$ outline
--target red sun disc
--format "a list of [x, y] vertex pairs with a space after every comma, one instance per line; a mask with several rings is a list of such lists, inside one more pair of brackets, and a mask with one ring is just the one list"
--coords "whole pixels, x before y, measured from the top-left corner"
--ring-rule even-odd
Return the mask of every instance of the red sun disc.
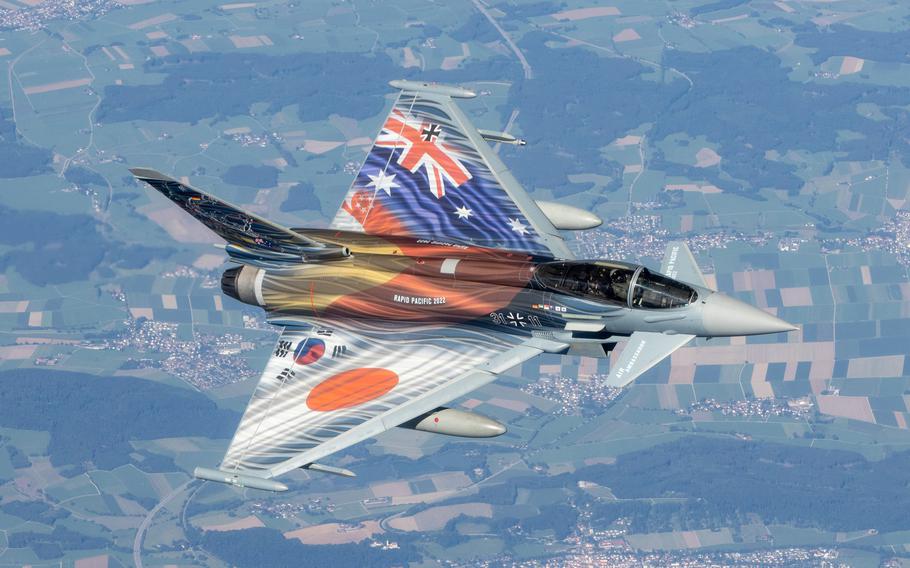
[[309, 408], [316, 411], [330, 411], [353, 407], [378, 398], [386, 394], [398, 384], [399, 376], [391, 370], [378, 368], [361, 368], [342, 372], [329, 377], [314, 387], [310, 392], [307, 398], [306, 403]]

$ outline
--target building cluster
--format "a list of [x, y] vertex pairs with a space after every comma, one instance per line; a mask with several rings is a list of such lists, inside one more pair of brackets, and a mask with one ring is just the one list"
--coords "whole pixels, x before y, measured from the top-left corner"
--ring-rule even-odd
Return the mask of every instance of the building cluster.
[[807, 239], [800, 237], [783, 237], [778, 240], [778, 250], [781, 252], [798, 252], [803, 243], [807, 242]]
[[687, 14], [682, 12], [676, 12], [671, 15], [668, 18], [669, 23], [680, 26], [685, 29], [692, 29], [698, 25], [697, 21]]
[[[0, 30], [16, 30], [37, 31], [42, 29], [49, 21], [56, 20], [78, 21], [97, 18], [114, 9], [122, 6], [116, 0], [55, 0], [37, 3], [31, 6], [25, 6], [15, 9], [6, 7], [0, 6]], [[4, 3], [4, 6], [12, 5]]]
[[202, 271], [190, 266], [179, 265], [173, 269], [162, 272], [159, 277], [166, 278], [191, 278], [197, 280], [201, 288], [208, 289], [218, 288], [220, 285], [220, 273], [209, 271]]
[[351, 161], [347, 161], [343, 167], [344, 173], [350, 176], [355, 176], [359, 171], [361, 166], [361, 162]]
[[[669, 241], [681, 238], [661, 226], [661, 217], [656, 215], [634, 215], [634, 214], [611, 221], [609, 230], [581, 231], [576, 237], [576, 247], [580, 258], [602, 258], [635, 262], [642, 258], [662, 258]], [[746, 242], [756, 246], [764, 246], [774, 238], [772, 234], [761, 232], [749, 235], [739, 232], [724, 229], [690, 236], [685, 239], [692, 252], [726, 248], [731, 242]]]
[[575, 551], [567, 555], [543, 560], [511, 561], [500, 559], [485, 565], [510, 566], [516, 568], [584, 567], [639, 568], [661, 567], [678, 568], [779, 567], [803, 567], [834, 568], [839, 566], [837, 550], [829, 548], [788, 548], [740, 552], [696, 553], [683, 550], [660, 552], [640, 552], [625, 550], [602, 549], [589, 543], [583, 550]]
[[[554, 556], [547, 558], [516, 560], [507, 553], [479, 563], [473, 558], [470, 566], [509, 566], [515, 568], [583, 568], [600, 567], [639, 568], [662, 567], [680, 568], [763, 567], [807, 567], [830, 568], [842, 566], [838, 559], [838, 550], [826, 547], [795, 547], [739, 551], [709, 552], [683, 549], [673, 550], [643, 550], [632, 547], [626, 538], [630, 530], [631, 518], [619, 518], [606, 529], [599, 529], [592, 526], [590, 515], [582, 509], [573, 531], [566, 538], [559, 541], [550, 538], [545, 544], [554, 547]], [[514, 536], [524, 534], [519, 525], [506, 530]], [[468, 566], [455, 562], [447, 562], [448, 566]]]
[[544, 375], [537, 381], [525, 385], [522, 390], [527, 393], [547, 399], [559, 405], [551, 412], [561, 415], [578, 415], [587, 410], [595, 412], [601, 410], [621, 394], [623, 390], [605, 386], [606, 375], [594, 375], [587, 379], [578, 379], [560, 375]]
[[368, 509], [372, 507], [385, 507], [391, 505], [393, 499], [389, 496], [382, 496], [380, 497], [374, 497], [363, 499], [361, 502], [364, 507]]
[[[276, 341], [277, 339], [277, 332], [281, 330], [268, 323], [264, 316], [264, 312], [258, 310], [254, 311], [251, 310], [251, 313], [242, 313], [243, 328], [251, 330], [268, 331], [276, 334]], [[244, 306], [244, 310], [249, 309]]]
[[619, 550], [628, 551], [632, 550], [624, 538], [629, 531], [631, 519], [624, 517], [617, 519], [607, 529], [599, 529], [592, 525], [589, 512], [581, 510], [575, 531], [564, 540], [565, 543], [584, 549]]
[[718, 412], [724, 416], [739, 417], [751, 417], [765, 419], [772, 417], [789, 417], [801, 419], [807, 418], [810, 414], [814, 405], [808, 398], [790, 400], [773, 398], [719, 401], [711, 398], [694, 403], [685, 409], [675, 411], [679, 414], [690, 415], [701, 412]]
[[230, 140], [239, 144], [244, 147], [255, 146], [265, 148], [274, 142], [279, 143], [284, 140], [278, 132], [254, 134], [247, 132], [233, 132], [228, 136]]
[[107, 284], [102, 286], [102, 290], [109, 294], [112, 298], [118, 301], [125, 303], [127, 302], [127, 297], [125, 293], [121, 287], [117, 284]]
[[824, 70], [816, 70], [811, 72], [811, 76], [818, 79], [827, 79], [832, 80], [837, 79], [841, 76], [840, 73]]
[[164, 356], [130, 358], [126, 364], [127, 368], [158, 368], [188, 382], [200, 390], [205, 390], [247, 379], [256, 374], [247, 364], [243, 353], [257, 348], [254, 343], [243, 340], [239, 334], [229, 333], [213, 336], [198, 334], [190, 340], [179, 340], [177, 333], [177, 324], [140, 319], [128, 321], [125, 330], [112, 338], [102, 340], [101, 348], [120, 350], [132, 349], [141, 353], [160, 354]]
[[896, 212], [893, 218], [865, 235], [847, 238], [839, 238], [827, 239], [822, 242], [823, 252], [835, 252], [847, 247], [856, 247], [866, 251], [883, 251], [893, 254], [903, 266], [910, 267], [910, 211], [901, 210]]
[[256, 501], [250, 504], [250, 512], [255, 515], [259, 516], [261, 515], [288, 520], [297, 519], [302, 512], [307, 512], [313, 514], [320, 514], [325, 512], [325, 508], [322, 504], [321, 499], [311, 499], [306, 503], [298, 503], [283, 501], [278, 502], [268, 501]]
[[62, 189], [62, 193], [78, 193], [84, 195], [90, 199], [92, 209], [97, 213], [102, 212], [106, 206], [106, 201], [98, 191], [89, 185], [85, 184], [71, 184], [70, 186]]
[[671, 239], [669, 231], [661, 227], [662, 222], [660, 215], [647, 215], [634, 214], [611, 220], [609, 230], [578, 232], [577, 237], [586, 258], [605, 258], [621, 260], [626, 259], [632, 260], [645, 256], [661, 257], [667, 242]]

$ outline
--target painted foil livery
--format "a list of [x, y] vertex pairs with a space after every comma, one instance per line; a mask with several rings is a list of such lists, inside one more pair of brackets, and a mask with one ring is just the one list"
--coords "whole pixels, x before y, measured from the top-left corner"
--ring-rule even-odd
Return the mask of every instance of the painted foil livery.
[[487, 142], [518, 143], [510, 134], [476, 130], [453, 100], [477, 95], [460, 87], [394, 81], [400, 93], [330, 228], [286, 228], [150, 168], [134, 168], [133, 173], [225, 240], [224, 251], [236, 265], [223, 271], [220, 288], [227, 297], [262, 309], [268, 322], [282, 331], [220, 465], [195, 468], [195, 477], [247, 488], [282, 491], [289, 487], [277, 479], [298, 469], [353, 476], [354, 472], [322, 461], [340, 451], [395, 427], [475, 439], [503, 435], [507, 426], [478, 413], [447, 406], [543, 352], [607, 358], [619, 341], [626, 345], [612, 363], [606, 386], [624, 387], [693, 338], [772, 333], [793, 328], [778, 318], [710, 289], [685, 243], [670, 243], [660, 272], [618, 260], [575, 260], [557, 229], [585, 230], [600, 223], [596, 215], [562, 203], [536, 202], [514, 179]]
[[334, 228], [378, 234], [388, 234], [437, 238], [442, 235], [461, 242], [546, 255], [550, 254], [545, 242], [525, 214], [512, 199], [477, 146], [479, 134], [449, 100], [404, 91], [398, 98], [333, 223]]
[[[222, 464], [225, 469], [264, 470], [297, 458], [373, 419], [420, 397], [449, 382], [452, 376], [466, 372], [497, 353], [518, 343], [518, 339], [498, 338], [482, 331], [441, 326], [396, 326], [359, 323], [356, 329], [334, 325], [305, 330], [288, 328], [284, 331], [248, 406]], [[291, 346], [314, 340], [325, 344], [328, 355], [305, 365], [299, 365]], [[305, 457], [301, 466], [317, 459]]]

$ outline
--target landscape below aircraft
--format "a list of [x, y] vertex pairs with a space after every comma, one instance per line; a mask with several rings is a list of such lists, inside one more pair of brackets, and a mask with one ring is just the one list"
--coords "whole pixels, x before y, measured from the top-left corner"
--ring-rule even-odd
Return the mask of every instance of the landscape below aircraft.
[[400, 94], [329, 229], [285, 228], [153, 170], [137, 168], [130, 171], [226, 240], [225, 253], [239, 265], [224, 272], [221, 283], [224, 294], [265, 310], [268, 321], [283, 330], [219, 467], [197, 467], [195, 477], [251, 488], [282, 491], [288, 487], [276, 478], [299, 468], [354, 477], [349, 470], [319, 462], [327, 456], [395, 427], [473, 438], [500, 436], [507, 428], [483, 415], [443, 406], [494, 380], [495, 376], [542, 353], [607, 357], [618, 342], [626, 342], [606, 381], [607, 386], [623, 387], [695, 337], [720, 337], [786, 332], [796, 328], [781, 319], [709, 288], [684, 242], [669, 243], [659, 274], [640, 265], [611, 260], [576, 260], [560, 236], [560, 230], [586, 230], [602, 224], [594, 214], [565, 204], [532, 200], [506, 168], [488, 143], [524, 144], [509, 134], [475, 129], [453, 100], [476, 95], [461, 87], [393, 80]]

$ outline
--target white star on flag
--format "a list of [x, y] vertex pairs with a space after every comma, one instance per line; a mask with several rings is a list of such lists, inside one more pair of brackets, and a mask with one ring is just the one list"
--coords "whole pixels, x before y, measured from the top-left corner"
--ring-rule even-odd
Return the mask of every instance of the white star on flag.
[[377, 191], [381, 190], [386, 192], [387, 195], [391, 196], [391, 189], [399, 187], [399, 185], [393, 181], [397, 174], [386, 175], [384, 171], [379, 171], [377, 175], [367, 175], [372, 181], [366, 185], [369, 186], [373, 186]]
[[511, 217], [508, 221], [511, 229], [520, 235], [524, 235], [528, 233], [527, 227], [522, 223], [520, 219], [511, 219]]
[[467, 219], [473, 215], [473, 211], [464, 206], [462, 206], [455, 210], [455, 214], [457, 215], [459, 219]]

